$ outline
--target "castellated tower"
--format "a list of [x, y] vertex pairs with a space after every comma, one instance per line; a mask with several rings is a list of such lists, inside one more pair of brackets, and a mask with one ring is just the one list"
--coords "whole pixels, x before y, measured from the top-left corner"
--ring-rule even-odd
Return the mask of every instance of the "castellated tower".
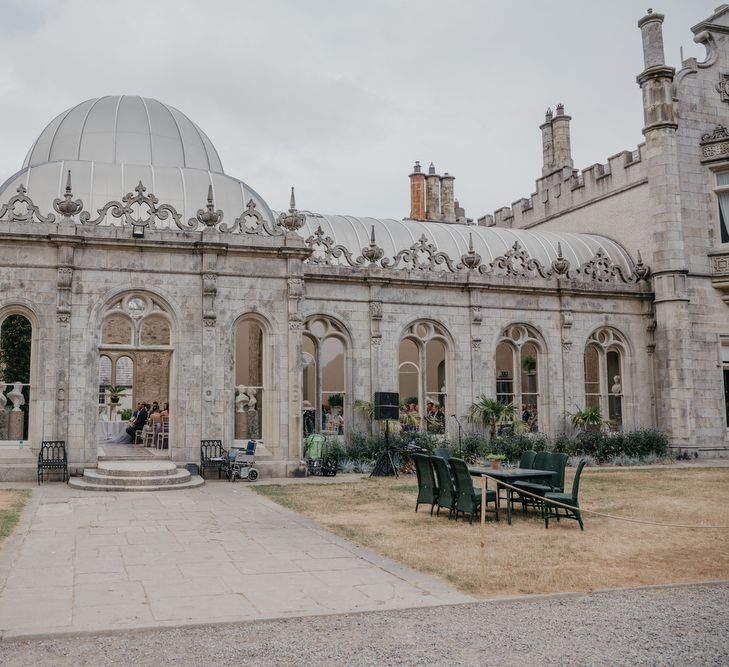
[[655, 333], [656, 389], [660, 393], [658, 422], [671, 433], [674, 444], [687, 444], [693, 431], [691, 404], [693, 391], [690, 346], [690, 320], [686, 261], [681, 214], [681, 197], [676, 133], [677, 127], [672, 92], [675, 70], [665, 64], [662, 34], [663, 15], [649, 11], [638, 23], [642, 35], [645, 70], [636, 78], [643, 94], [644, 121], [649, 189], [654, 245], [653, 264], [656, 329]]

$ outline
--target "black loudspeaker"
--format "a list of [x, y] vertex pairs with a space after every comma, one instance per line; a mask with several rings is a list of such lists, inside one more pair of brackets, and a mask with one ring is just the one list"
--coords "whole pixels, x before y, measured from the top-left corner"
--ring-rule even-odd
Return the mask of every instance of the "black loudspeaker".
[[374, 397], [375, 420], [398, 420], [400, 415], [399, 402], [399, 394], [395, 392], [375, 392]]

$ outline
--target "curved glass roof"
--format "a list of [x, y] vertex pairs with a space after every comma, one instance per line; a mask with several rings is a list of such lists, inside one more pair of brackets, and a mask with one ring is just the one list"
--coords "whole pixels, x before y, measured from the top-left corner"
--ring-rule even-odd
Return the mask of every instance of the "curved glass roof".
[[114, 164], [128, 164], [191, 168], [223, 174], [223, 168], [216, 150], [204, 132], [179, 110], [153, 99], [136, 96], [106, 96], [85, 101], [61, 113], [46, 126], [27, 154], [23, 167], [64, 160], [91, 161]]
[[626, 250], [615, 241], [599, 235], [561, 232], [534, 232], [530, 230], [435, 222], [425, 222], [407, 219], [403, 220], [331, 215], [307, 214], [305, 225], [298, 232], [305, 238], [314, 233], [318, 227], [338, 245], [343, 245], [356, 257], [369, 245], [371, 231], [374, 226], [376, 243], [390, 257], [418, 242], [423, 234], [440, 251], [448, 254], [454, 262], [469, 250], [469, 234], [472, 238], [475, 252], [481, 255], [483, 263], [490, 263], [496, 258], [505, 254], [517, 241], [529, 253], [530, 257], [539, 261], [546, 269], [557, 256], [559, 243], [564, 257], [575, 268], [591, 260], [601, 248], [611, 261], [622, 268], [627, 275], [631, 272], [634, 264]]

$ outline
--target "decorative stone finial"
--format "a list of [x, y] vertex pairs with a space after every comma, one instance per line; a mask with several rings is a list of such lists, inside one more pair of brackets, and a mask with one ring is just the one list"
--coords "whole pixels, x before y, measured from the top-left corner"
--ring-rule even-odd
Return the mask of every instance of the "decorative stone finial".
[[435, 169], [433, 162], [431, 162], [428, 170], [429, 175], [435, 175], [436, 172]]
[[296, 208], [294, 186], [291, 187], [290, 207], [287, 213], [281, 213], [278, 219], [278, 223], [288, 231], [296, 231], [302, 227], [306, 220], [306, 216], [298, 212]]
[[650, 273], [650, 268], [644, 264], [642, 258], [640, 250], [638, 250], [637, 255], [638, 261], [634, 268], [633, 272], [636, 277], [637, 281], [645, 280], [649, 277]]
[[548, 107], [545, 113], [545, 122], [549, 122], [552, 120], [553, 116], [553, 112], [551, 108], [552, 107]]
[[222, 221], [224, 213], [220, 210], [215, 210], [212, 184], [209, 184], [207, 199], [206, 210], [200, 209], [197, 212], [196, 218], [191, 219], [189, 223], [193, 223], [197, 222], [203, 225], [205, 229], [213, 229]]
[[53, 209], [57, 212], [64, 218], [69, 219], [76, 215], [82, 210], [83, 206], [82, 200], [78, 199], [74, 201], [73, 199], [71, 179], [71, 171], [68, 169], [65, 193], [63, 199], [56, 198], [53, 202]]
[[373, 224], [371, 227], [371, 233], [369, 246], [362, 249], [362, 257], [370, 263], [373, 264], [377, 263], [384, 255], [384, 250], [378, 246], [377, 247], [375, 236], [375, 229]]
[[473, 243], [472, 234], [473, 233], [469, 232], [469, 241], [468, 252], [461, 256], [461, 262], [463, 266], [470, 270], [476, 269], [481, 263], [482, 259], [481, 255], [475, 252]]
[[559, 275], [564, 275], [568, 272], [570, 265], [569, 261], [563, 257], [562, 249], [560, 241], [558, 243], [558, 254], [557, 258], [553, 261], [551, 267], [554, 272]]

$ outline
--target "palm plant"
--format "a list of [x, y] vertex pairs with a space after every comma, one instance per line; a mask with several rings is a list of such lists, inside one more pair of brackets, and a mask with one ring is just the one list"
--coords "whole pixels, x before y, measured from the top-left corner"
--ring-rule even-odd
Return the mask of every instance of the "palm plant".
[[469, 412], [469, 420], [475, 423], [479, 423], [490, 429], [490, 437], [492, 441], [496, 435], [497, 425], [514, 419], [516, 412], [516, 406], [512, 403], [504, 403], [495, 399], [490, 398], [482, 394], [476, 400], [470, 407]]
[[592, 406], [588, 406], [571, 414], [570, 417], [572, 425], [583, 430], [588, 430], [592, 427], [600, 428], [609, 423], [608, 421], [603, 418], [600, 407], [596, 405]]

